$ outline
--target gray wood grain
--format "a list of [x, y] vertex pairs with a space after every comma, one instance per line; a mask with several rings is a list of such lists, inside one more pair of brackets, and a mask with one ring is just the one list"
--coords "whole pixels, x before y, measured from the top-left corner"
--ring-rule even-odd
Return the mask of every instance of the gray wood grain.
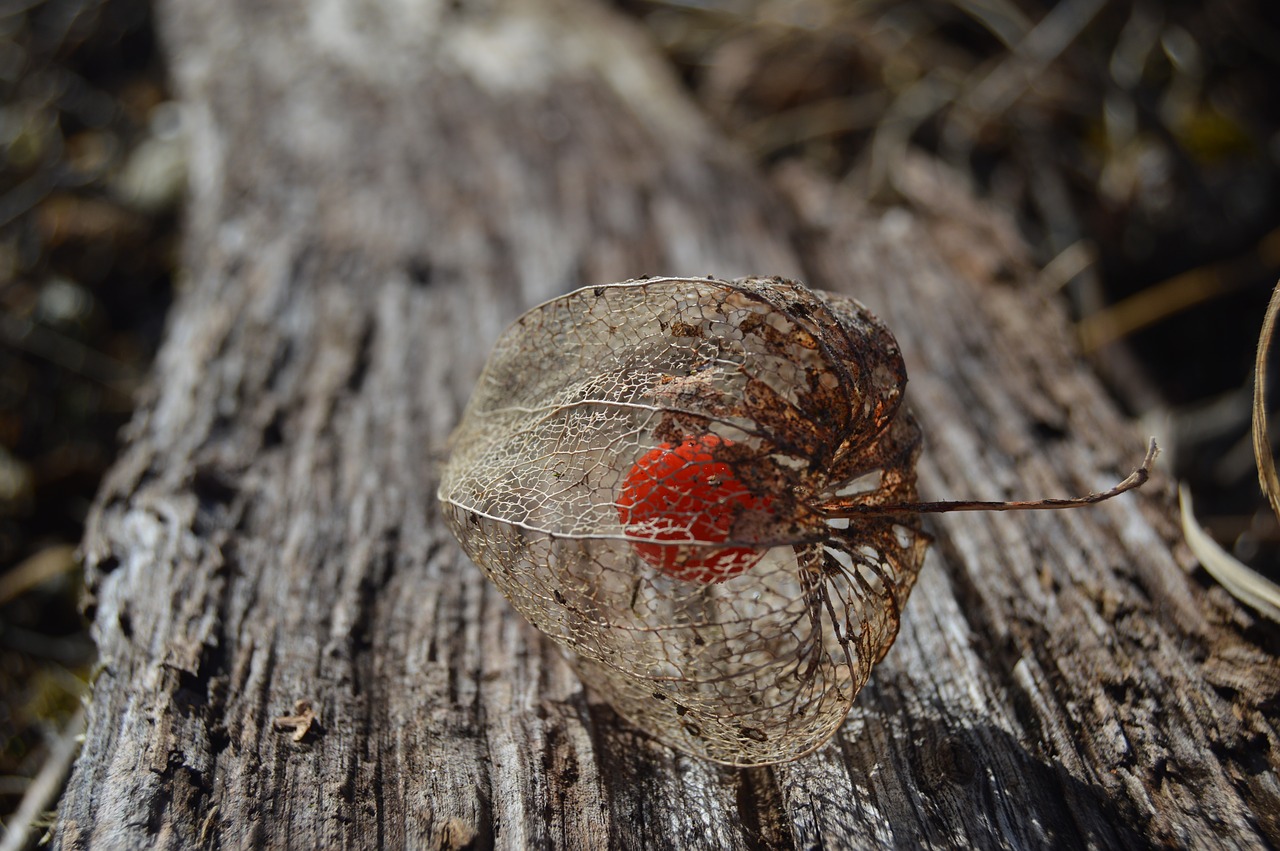
[[[192, 177], [182, 290], [151, 385], [93, 511], [84, 545], [94, 634], [101, 651], [84, 746], [61, 804], [55, 838], [61, 847], [1134, 847], [1257, 847], [1280, 841], [1277, 634], [1210, 585], [1178, 544], [1167, 485], [1080, 513], [945, 517], [895, 646], [837, 738], [810, 759], [740, 772], [676, 754], [646, 738], [585, 692], [556, 650], [516, 617], [447, 536], [432, 497], [446, 439], [494, 337], [523, 307], [574, 287], [647, 273], [782, 274], [859, 296], [896, 329], [913, 375], [909, 393], [930, 441], [920, 474], [926, 498], [1069, 495], [1110, 486], [1140, 459], [1144, 442], [1073, 353], [1060, 310], [1021, 287], [1031, 274], [1008, 225], [926, 161], [900, 164], [897, 206], [877, 209], [797, 168], [764, 181], [706, 124], [635, 30], [606, 10], [575, 0], [515, 0], [441, 5], [342, 0], [167, 0], [159, 13], [190, 136]], [[308, 699], [322, 719], [300, 742], [272, 722]]]

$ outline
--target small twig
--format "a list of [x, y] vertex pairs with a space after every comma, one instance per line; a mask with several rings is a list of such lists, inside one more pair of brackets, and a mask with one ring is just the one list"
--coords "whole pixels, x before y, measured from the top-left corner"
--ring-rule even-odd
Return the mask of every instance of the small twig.
[[789, 147], [823, 138], [860, 131], [874, 125], [886, 108], [888, 99], [885, 93], [877, 90], [871, 93], [854, 97], [845, 96], [833, 97], [772, 113], [742, 129], [741, 135], [758, 158], [765, 159]]
[[1055, 498], [1024, 501], [956, 501], [916, 502], [841, 506], [822, 512], [829, 518], [908, 514], [943, 513], [959, 511], [1006, 511], [1067, 509], [1097, 504], [1139, 487], [1148, 481], [1152, 464], [1159, 451], [1156, 441], [1152, 439], [1142, 464], [1124, 480], [1109, 490], [1073, 498]]
[[50, 579], [68, 572], [77, 566], [74, 545], [61, 544], [47, 547], [28, 557], [0, 577], [0, 605], [4, 605]]
[[85, 714], [82, 707], [72, 718], [53, 742], [49, 754], [39, 772], [27, 789], [17, 811], [9, 821], [3, 840], [0, 844], [0, 851], [20, 851], [29, 845], [32, 831], [38, 827], [41, 816], [52, 807], [60, 794], [70, 767], [79, 749], [85, 725]]
[[1044, 298], [1048, 298], [1064, 288], [1081, 273], [1095, 265], [1097, 260], [1096, 251], [1087, 241], [1080, 239], [1070, 244], [1046, 264], [1037, 276], [1034, 286], [1034, 292]]
[[1086, 353], [1091, 353], [1180, 313], [1240, 291], [1261, 271], [1266, 270], [1266, 261], [1280, 254], [1280, 227], [1263, 238], [1254, 249], [1228, 260], [1191, 269], [1140, 291], [1081, 319], [1077, 325], [1077, 334]]
[[1072, 44], [1088, 25], [1107, 5], [1105, 0], [1072, 0], [1055, 6], [1033, 27], [999, 64], [968, 90], [961, 99], [961, 108], [976, 115], [976, 126], [981, 127], [995, 120], [1032, 87], [1050, 65]]
[[32, 355], [108, 388], [129, 389], [138, 378], [134, 370], [120, 361], [46, 325], [0, 310], [0, 339], [4, 344]]

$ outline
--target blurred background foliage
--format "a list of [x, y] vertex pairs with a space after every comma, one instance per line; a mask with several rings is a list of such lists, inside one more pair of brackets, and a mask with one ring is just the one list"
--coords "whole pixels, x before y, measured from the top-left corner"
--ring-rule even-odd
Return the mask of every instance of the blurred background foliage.
[[[765, 169], [794, 158], [891, 203], [890, 168], [910, 145], [930, 151], [970, 177], [977, 190], [1015, 214], [1044, 271], [1035, 285], [1060, 290], [1074, 317], [1082, 351], [1124, 407], [1163, 439], [1165, 469], [1192, 484], [1202, 522], [1229, 549], [1275, 577], [1280, 531], [1259, 493], [1248, 436], [1253, 352], [1267, 299], [1280, 269], [1280, 5], [1272, 0], [1061, 0], [879, 0], [615, 0], [659, 43], [704, 109]], [[184, 182], [180, 110], [171, 103], [148, 4], [139, 0], [0, 0], [0, 553], [0, 818], [12, 812], [79, 702], [92, 664], [92, 646], [77, 609], [79, 583], [74, 551], [90, 503], [158, 344], [175, 274], [177, 218]]]
[[170, 104], [147, 3], [136, 0], [53, 0], [46, 2], [0, 1], [0, 324], [0, 817], [7, 820], [79, 704], [93, 661], [93, 646], [79, 612], [80, 580], [75, 554], [88, 506], [117, 449], [117, 432], [130, 416], [133, 401], [158, 344], [170, 298], [176, 239], [176, 210], [184, 185], [177, 109]]

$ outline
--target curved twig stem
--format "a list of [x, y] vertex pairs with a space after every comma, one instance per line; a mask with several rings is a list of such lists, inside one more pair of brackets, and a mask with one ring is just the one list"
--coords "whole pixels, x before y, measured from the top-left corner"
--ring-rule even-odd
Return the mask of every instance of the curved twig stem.
[[1152, 464], [1159, 451], [1156, 441], [1152, 438], [1142, 464], [1124, 480], [1109, 490], [1072, 498], [1054, 498], [1024, 501], [951, 501], [872, 504], [845, 506], [823, 512], [828, 518], [843, 518], [911, 514], [930, 514], [960, 511], [1005, 511], [1065, 509], [1081, 507], [1102, 502], [1139, 487], [1148, 481]]

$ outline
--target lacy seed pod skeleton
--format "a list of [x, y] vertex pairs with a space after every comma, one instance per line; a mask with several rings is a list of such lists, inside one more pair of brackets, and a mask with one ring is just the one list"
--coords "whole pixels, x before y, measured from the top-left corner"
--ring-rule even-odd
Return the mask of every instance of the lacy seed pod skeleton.
[[858, 302], [777, 278], [737, 280], [659, 278], [578, 290], [528, 311], [498, 341], [455, 435], [439, 493], [445, 517], [463, 548], [527, 619], [572, 654], [580, 676], [626, 718], [675, 748], [724, 763], [753, 766], [794, 759], [820, 746], [841, 725], [856, 695], [896, 637], [901, 609], [918, 575], [927, 546], [919, 515], [929, 511], [1063, 507], [1099, 501], [1145, 481], [1147, 465], [1112, 491], [1083, 498], [1022, 503], [918, 503], [914, 470], [922, 439], [914, 418], [901, 402], [907, 375], [896, 342], [887, 328]]

